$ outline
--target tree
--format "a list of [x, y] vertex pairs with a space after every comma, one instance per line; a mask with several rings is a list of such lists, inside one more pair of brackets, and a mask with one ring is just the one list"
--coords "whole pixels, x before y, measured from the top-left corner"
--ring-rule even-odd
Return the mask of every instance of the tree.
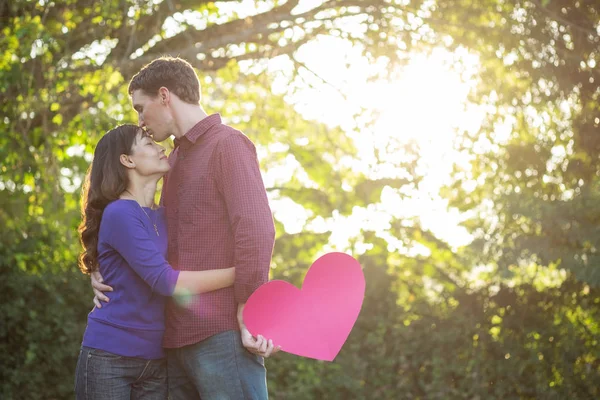
[[[339, 129], [327, 129], [322, 125], [303, 120], [284, 100], [283, 95], [270, 95], [271, 78], [264, 73], [242, 74], [236, 61], [262, 59], [289, 54], [334, 21], [355, 12], [345, 11], [338, 16], [323, 17], [319, 30], [309, 24], [322, 18], [316, 15], [332, 5], [295, 16], [290, 13], [295, 3], [277, 6], [273, 4], [262, 14], [242, 18], [209, 2], [163, 2], [146, 6], [138, 2], [45, 1], [39, 2], [18, 1], [1, 3], [2, 27], [0, 70], [0, 105], [2, 113], [0, 202], [3, 233], [0, 243], [0, 262], [2, 266], [3, 324], [0, 334], [3, 352], [8, 355], [0, 368], [3, 398], [20, 398], [26, 391], [29, 398], [60, 398], [69, 396], [74, 362], [89, 306], [89, 287], [84, 278], [76, 274], [76, 257], [79, 251], [76, 229], [79, 221], [78, 201], [80, 185], [95, 144], [102, 133], [121, 121], [136, 121], [126, 91], [126, 81], [143, 64], [168, 50], [190, 59], [203, 73], [203, 90], [208, 99], [204, 104], [207, 109], [221, 111], [226, 119], [231, 119], [261, 147], [278, 142], [287, 146], [284, 150], [270, 152], [263, 160], [263, 168], [280, 165], [289, 153], [300, 163], [311, 182], [296, 179], [268, 189], [275, 196], [291, 197], [311, 210], [313, 217], [330, 215], [334, 209], [349, 214], [353, 204], [369, 204], [386, 185], [398, 186], [404, 183], [393, 179], [374, 181], [347, 168], [332, 168], [335, 161], [354, 152], [352, 144]], [[278, 242], [291, 253], [275, 255], [275, 261], [284, 264], [300, 247], [304, 252], [297, 265], [287, 269], [293, 274], [305, 267], [327, 238], [327, 234], [309, 234], [303, 235], [283, 235]], [[204, 18], [207, 25], [200, 30], [182, 22], [173, 32], [163, 26], [188, 19], [191, 14]], [[303, 38], [291, 38], [284, 44], [285, 24], [291, 23], [307, 30]], [[72, 366], [59, 372], [58, 385], [47, 379], [56, 372], [56, 365]], [[362, 188], [356, 192], [339, 189], [344, 182]], [[295, 132], [303, 132], [307, 145], [296, 144]], [[311, 240], [315, 250], [305, 249]]]
[[[454, 46], [464, 46], [477, 51], [481, 58], [481, 75], [479, 89], [472, 95], [478, 104], [487, 105], [489, 110], [480, 131], [463, 134], [461, 146], [472, 158], [471, 168], [466, 171], [456, 171], [455, 184], [449, 189], [449, 196], [461, 210], [478, 210], [469, 225], [476, 234], [483, 261], [497, 263], [501, 273], [533, 262], [539, 266], [558, 265], [593, 285], [600, 285], [600, 269], [598, 265], [599, 238], [596, 227], [600, 211], [597, 207], [600, 145], [599, 137], [600, 109], [598, 84], [600, 77], [596, 64], [600, 62], [599, 5], [594, 1], [532, 1], [484, 2], [470, 8], [466, 20], [467, 30], [451, 26], [445, 30], [454, 39]], [[464, 7], [463, 1], [440, 1], [437, 18], [447, 21], [456, 21], [459, 16], [456, 11]], [[480, 183], [466, 190], [463, 184], [467, 179]]]

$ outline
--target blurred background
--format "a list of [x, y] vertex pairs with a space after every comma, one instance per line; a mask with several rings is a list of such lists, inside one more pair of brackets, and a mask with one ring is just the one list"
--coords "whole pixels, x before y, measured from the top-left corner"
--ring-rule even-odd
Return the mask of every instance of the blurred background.
[[160, 55], [182, 56], [196, 67], [202, 86], [202, 104], [208, 113], [220, 112], [225, 122], [246, 133], [256, 143], [277, 229], [271, 276], [299, 285], [312, 262], [326, 251], [346, 251], [361, 261], [367, 281], [366, 298], [357, 324], [333, 364], [282, 354], [267, 361], [269, 393], [272, 399], [600, 399], [600, 68], [600, 3], [596, 0], [312, 0], [262, 1], [2, 0], [0, 4], [0, 391], [1, 399], [71, 399], [76, 358], [92, 299], [89, 279], [77, 270], [80, 187], [94, 147], [104, 132], [118, 124], [137, 121], [126, 91], [129, 79], [141, 67]]

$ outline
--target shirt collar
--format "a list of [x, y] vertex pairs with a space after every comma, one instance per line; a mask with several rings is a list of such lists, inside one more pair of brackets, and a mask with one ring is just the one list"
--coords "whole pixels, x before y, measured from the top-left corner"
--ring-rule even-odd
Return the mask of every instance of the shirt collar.
[[187, 132], [186, 132], [182, 138], [176, 139], [174, 141], [174, 148], [178, 147], [184, 139], [186, 139], [193, 144], [203, 135], [214, 126], [222, 123], [220, 114], [216, 113], [208, 116], [201, 120], [195, 125]]

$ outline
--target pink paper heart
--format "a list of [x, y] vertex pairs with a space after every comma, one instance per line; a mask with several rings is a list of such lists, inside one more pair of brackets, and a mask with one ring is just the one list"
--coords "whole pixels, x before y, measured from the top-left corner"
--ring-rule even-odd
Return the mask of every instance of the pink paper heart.
[[333, 252], [324, 255], [315, 261], [308, 270], [301, 290], [282, 280], [273, 280], [259, 287], [249, 298], [244, 308], [243, 317], [248, 330], [255, 336], [259, 335], [272, 340], [275, 346], [281, 346], [282, 351], [319, 360], [333, 361], [341, 349], [357, 319], [364, 299], [365, 281], [361, 266], [353, 257], [343, 253]]

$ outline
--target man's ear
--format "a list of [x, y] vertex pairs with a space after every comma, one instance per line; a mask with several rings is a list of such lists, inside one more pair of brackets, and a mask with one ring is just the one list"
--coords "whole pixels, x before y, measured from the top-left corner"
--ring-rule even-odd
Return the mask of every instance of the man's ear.
[[131, 158], [130, 156], [125, 154], [121, 154], [120, 156], [120, 160], [121, 164], [125, 166], [127, 168], [131, 169], [135, 168], [135, 163]]
[[170, 93], [169, 89], [163, 86], [159, 88], [158, 93], [159, 100], [163, 105], [167, 104], [167, 106], [170, 102]]
[[161, 104], [169, 104], [171, 101], [171, 91], [167, 88], [163, 86], [162, 85], [158, 91], [158, 98]]

